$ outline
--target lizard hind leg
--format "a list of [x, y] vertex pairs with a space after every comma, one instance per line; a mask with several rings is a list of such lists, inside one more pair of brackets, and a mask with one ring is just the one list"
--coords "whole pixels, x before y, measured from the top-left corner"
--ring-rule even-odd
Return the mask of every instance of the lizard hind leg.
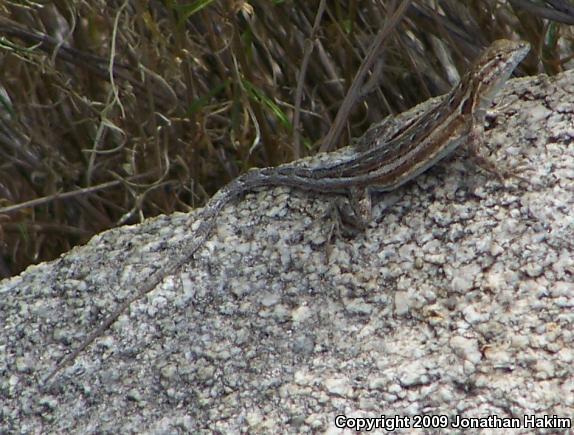
[[371, 220], [371, 196], [368, 189], [354, 188], [347, 193], [347, 196], [338, 196], [332, 200], [326, 214], [327, 218], [331, 221], [327, 228], [327, 233], [325, 239], [325, 258], [327, 264], [332, 254], [332, 246], [334, 237], [340, 238], [341, 237], [355, 237], [359, 234], [364, 232]]
[[364, 188], [353, 188], [344, 196], [339, 196], [332, 201], [328, 211], [332, 223], [329, 230], [330, 235], [327, 240], [331, 240], [333, 235], [337, 235], [347, 237], [353, 237], [365, 230], [371, 220], [371, 196], [369, 190]]

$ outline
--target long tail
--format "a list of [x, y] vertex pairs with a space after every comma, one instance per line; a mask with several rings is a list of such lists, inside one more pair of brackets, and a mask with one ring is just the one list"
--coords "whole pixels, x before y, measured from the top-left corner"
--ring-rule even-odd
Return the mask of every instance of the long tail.
[[157, 287], [165, 277], [172, 275], [178, 271], [183, 265], [191, 261], [195, 253], [202, 247], [216, 225], [217, 217], [223, 208], [231, 201], [250, 190], [263, 186], [266, 182], [266, 177], [254, 171], [237, 178], [216, 193], [204, 208], [200, 215], [201, 223], [194, 235], [194, 240], [189, 244], [182, 242], [181, 251], [185, 254], [179, 259], [172, 262], [166, 268], [160, 269], [149, 276], [142, 283], [138, 285], [132, 296], [123, 302], [95, 329], [87, 336], [77, 348], [63, 358], [56, 366], [41, 382], [43, 386], [47, 387], [56, 374], [74, 361], [79, 354], [84, 350], [111, 325], [115, 322], [122, 313], [134, 302]]

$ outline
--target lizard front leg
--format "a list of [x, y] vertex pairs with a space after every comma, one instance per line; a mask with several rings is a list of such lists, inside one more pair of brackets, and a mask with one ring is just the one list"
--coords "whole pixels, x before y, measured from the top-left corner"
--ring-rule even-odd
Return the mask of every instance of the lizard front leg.
[[466, 138], [466, 146], [473, 163], [488, 172], [492, 174], [502, 183], [504, 179], [503, 173], [499, 171], [495, 162], [483, 154], [484, 146], [484, 127], [486, 111], [483, 109], [478, 109], [469, 114], [471, 115], [464, 115], [472, 119], [468, 120], [469, 132]]
[[468, 150], [473, 163], [480, 167], [482, 169], [494, 175], [502, 185], [504, 184], [504, 180], [509, 177], [514, 177], [525, 182], [525, 179], [512, 171], [502, 168], [500, 168], [494, 160], [484, 155], [484, 125], [486, 112], [483, 110], [477, 110], [472, 116], [472, 120], [470, 124], [470, 131], [467, 137]]

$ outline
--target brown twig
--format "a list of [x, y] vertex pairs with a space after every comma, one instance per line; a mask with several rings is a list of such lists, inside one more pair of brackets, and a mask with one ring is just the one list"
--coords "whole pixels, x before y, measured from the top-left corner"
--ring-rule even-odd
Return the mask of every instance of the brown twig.
[[311, 33], [309, 37], [305, 42], [304, 54], [299, 73], [297, 79], [297, 83], [295, 95], [294, 113], [293, 120], [293, 157], [298, 160], [301, 156], [300, 143], [300, 124], [301, 104], [306, 73], [311, 55], [313, 51], [314, 40], [315, 40], [326, 5], [326, 0], [321, 0], [317, 12]]
[[366, 78], [368, 72], [380, 54], [384, 43], [395, 29], [413, 0], [404, 0], [396, 9], [392, 16], [385, 22], [382, 28], [378, 33], [370, 47], [367, 55], [360, 67], [344, 99], [333, 123], [320, 148], [321, 153], [333, 149], [341, 133], [352, 108], [361, 96], [361, 89]]

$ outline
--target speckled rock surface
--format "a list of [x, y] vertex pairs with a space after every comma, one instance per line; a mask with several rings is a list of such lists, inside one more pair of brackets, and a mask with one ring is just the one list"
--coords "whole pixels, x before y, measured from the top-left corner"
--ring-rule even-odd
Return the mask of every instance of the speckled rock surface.
[[167, 433], [209, 431], [262, 433], [293, 432], [341, 433], [336, 424], [368, 424], [355, 418], [375, 417], [372, 423], [402, 423], [412, 433], [417, 422], [428, 428], [461, 423], [458, 419], [484, 417], [483, 424], [521, 423], [518, 433], [530, 433], [523, 415], [535, 416], [539, 424], [557, 424], [574, 414], [574, 72], [550, 78], [543, 76], [512, 81], [503, 91], [486, 133], [487, 152], [504, 168], [517, 172], [524, 180], [510, 178], [502, 185], [459, 154], [395, 192], [375, 197], [374, 220], [365, 233], [351, 238], [336, 237], [328, 244], [330, 221], [325, 215], [330, 201], [315, 195], [279, 188], [248, 195], [246, 199], [225, 209], [213, 236], [192, 262], [137, 302], [70, 366], [64, 369], [49, 388], [42, 389], [39, 380], [122, 300], [134, 292], [143, 278], [178, 256], [192, 235], [185, 214], [158, 217], [139, 225], [106, 232], [54, 262], [32, 267], [20, 276], [0, 283], [0, 432], [61, 433]]

